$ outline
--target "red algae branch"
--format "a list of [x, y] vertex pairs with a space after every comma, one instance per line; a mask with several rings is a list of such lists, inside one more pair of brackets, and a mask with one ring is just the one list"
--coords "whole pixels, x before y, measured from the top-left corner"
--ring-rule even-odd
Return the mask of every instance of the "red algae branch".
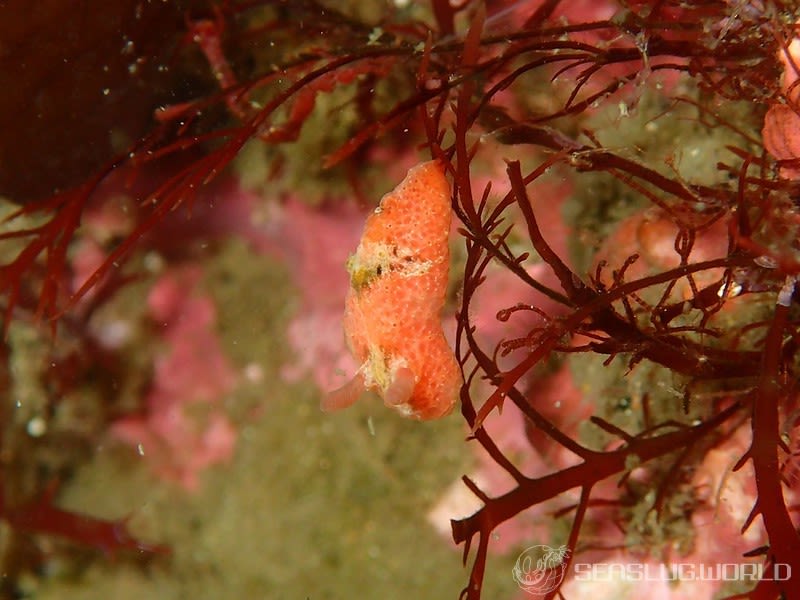
[[[415, 194], [404, 213], [436, 218], [435, 281], [423, 280], [428, 268], [377, 213], [369, 218], [365, 239], [380, 229], [378, 251], [364, 242], [349, 261], [350, 296], [344, 328], [361, 372], [355, 383], [378, 390], [385, 402], [419, 418], [444, 416], [458, 400], [469, 442], [487, 478], [464, 476], [464, 487], [481, 505], [451, 522], [466, 563], [477, 544], [463, 598], [479, 599], [495, 533], [519, 526], [515, 539], [559, 549], [563, 576], [572, 564], [740, 563], [797, 570], [792, 581], [675, 582], [674, 593], [700, 597], [800, 597], [800, 550], [796, 512], [800, 491], [786, 474], [796, 433], [799, 307], [793, 287], [800, 269], [800, 206], [797, 176], [797, 13], [793, 2], [478, 0], [381, 3], [257, 0], [192, 5], [173, 37], [175, 72], [191, 73], [198, 86], [155, 105], [147, 132], [127, 140], [90, 177], [39, 202], [20, 201], [4, 221], [0, 287], [10, 357], [22, 351], [18, 330], [48, 319], [54, 333], [71, 334], [92, 365], [92, 315], [136, 276], [127, 270], [154, 250], [172, 271], [214, 255], [167, 247], [162, 221], [232, 208], [238, 193], [214, 195], [221, 176], [248, 182], [263, 196], [251, 200], [268, 227], [280, 227], [276, 214], [325, 216], [326, 204], [345, 203], [353, 219], [412, 164], [435, 166], [434, 195]], [[129, 198], [125, 225], [93, 243], [99, 265], [77, 286], [71, 250], [86, 239], [92, 209], [112, 206], [121, 194]], [[44, 499], [1, 514], [15, 528], [76, 536], [81, 517], [61, 513]], [[101, 546], [142, 548], [115, 522], [91, 521], [86, 538]], [[541, 597], [585, 597], [601, 582], [580, 580], [572, 573]], [[338, 229], [326, 238], [308, 230], [279, 245], [311, 241], [307, 261], [330, 253]], [[299, 277], [305, 312], [336, 305], [309, 282]], [[446, 370], [427, 369], [428, 346], [411, 343], [420, 329], [434, 342]], [[303, 360], [347, 364], [339, 331], [328, 356]], [[632, 592], [643, 597], [668, 588], [640, 581]], [[355, 387], [346, 387], [328, 406], [347, 404]], [[92, 299], [88, 292], [110, 278], [116, 283]], [[254, 223], [231, 229], [252, 242]], [[448, 243], [451, 210], [457, 222], [457, 241]], [[107, 365], [123, 360], [115, 349], [104, 349]], [[164, 408], [147, 406], [143, 424]], [[181, 398], [152, 395], [167, 407]], [[37, 521], [26, 507], [42, 508]]]

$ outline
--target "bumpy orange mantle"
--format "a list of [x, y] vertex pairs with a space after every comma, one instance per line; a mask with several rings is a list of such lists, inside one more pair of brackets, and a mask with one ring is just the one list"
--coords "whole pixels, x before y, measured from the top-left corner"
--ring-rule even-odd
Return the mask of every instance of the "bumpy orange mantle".
[[442, 331], [440, 312], [444, 303], [449, 270], [450, 190], [440, 162], [432, 161], [415, 166], [396, 189], [384, 196], [375, 212], [367, 219], [364, 232], [355, 254], [349, 260], [347, 266], [351, 279], [344, 317], [344, 330], [351, 351], [361, 366], [352, 381], [327, 396], [323, 403], [323, 409], [332, 410], [348, 406], [358, 398], [365, 389], [377, 391], [385, 403], [409, 417], [424, 420], [438, 418], [450, 412], [456, 401], [461, 383], [460, 369]]

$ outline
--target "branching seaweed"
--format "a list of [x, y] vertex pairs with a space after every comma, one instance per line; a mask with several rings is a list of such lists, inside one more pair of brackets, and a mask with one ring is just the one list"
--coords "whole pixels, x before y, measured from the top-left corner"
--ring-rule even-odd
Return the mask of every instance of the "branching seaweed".
[[[608, 2], [603, 17], [570, 13], [569, 3], [551, 0], [539, 4], [430, 0], [426, 22], [397, 9], [375, 24], [312, 0], [228, 1], [186, 16], [187, 34], [180, 44], [193, 46], [207, 61], [219, 89], [156, 111], [151, 131], [81, 185], [8, 215], [0, 241], [20, 249], [0, 267], [5, 332], [12, 321], [36, 316], [57, 323], [172, 211], [190, 209], [197, 191], [221, 173], [251, 140], [260, 140], [278, 172], [326, 95], [352, 110], [356, 121], [337, 127], [316, 162], [351, 173], [379, 143], [401, 153], [417, 144], [443, 163], [453, 184], [453, 203], [465, 249], [457, 319], [456, 353], [465, 377], [460, 407], [473, 439], [514, 482], [512, 490], [493, 497], [466, 476], [463, 482], [484, 504], [475, 514], [452, 522], [454, 541], [464, 544], [464, 562], [474, 554], [463, 598], [479, 599], [493, 530], [528, 509], [554, 499], [569, 500], [556, 516], [567, 521], [565, 565], [593, 546], [584, 535], [596, 513], [616, 518], [644, 504], [663, 520], [674, 498], [685, 520], [708, 503], [689, 482], [707, 455], [749, 425], [749, 445], [736, 466], [752, 465], [757, 495], [743, 533], [761, 516], [765, 544], [749, 553], [761, 557], [767, 575], [780, 563], [800, 574], [800, 540], [789, 505], [786, 473], [792, 452], [784, 438], [793, 436], [799, 333], [794, 287], [800, 268], [798, 182], [785, 175], [796, 159], [772, 160], [759, 140], [766, 108], [797, 102], [780, 86], [789, 46], [798, 34], [791, 2]], [[648, 368], [675, 387], [671, 398], [645, 394], [636, 410], [639, 424], [620, 424], [597, 408], [587, 431], [575, 432], [542, 412], [532, 382], [546, 365], [567, 364], [578, 357], [626, 365], [621, 379]], [[89, 203], [104, 201], [103, 190], [112, 178], [138, 184], [135, 229], [108, 252], [103, 265], [77, 290], [68, 289], [68, 252]], [[545, 473], [528, 474], [494, 442], [483, 422], [510, 400], [522, 414], [528, 428], [574, 457], [577, 463]], [[492, 285], [493, 269], [508, 270], [526, 292], [507, 299], [497, 319], [510, 322], [523, 313], [536, 315], [536, 324], [488, 347], [473, 319], [480, 292]], [[573, 185], [571, 227], [585, 236], [588, 263], [549, 240], [539, 189], [554, 174]], [[17, 528], [71, 534], [74, 516], [57, 512], [45, 497], [39, 522], [2, 507], [7, 521]], [[762, 582], [742, 596], [800, 598], [800, 578]], [[712, 177], [694, 177], [679, 156], [684, 151], [715, 163]], [[640, 136], [616, 139], [599, 126], [610, 115]], [[478, 167], [505, 165], [505, 175], [479, 188]], [[632, 464], [641, 468], [656, 494], [648, 497], [632, 483]], [[618, 498], [599, 497], [597, 488], [607, 478], [619, 478]], [[108, 544], [109, 528], [101, 524], [85, 540], [101, 547]], [[697, 138], [720, 136], [709, 160]], [[619, 239], [621, 258], [602, 245], [603, 238]], [[532, 296], [547, 299], [552, 310], [532, 305]], [[694, 128], [692, 134], [664, 134], [680, 127]], [[138, 545], [123, 534], [116, 545]], [[558, 585], [544, 595], [552, 599], [561, 593]]]

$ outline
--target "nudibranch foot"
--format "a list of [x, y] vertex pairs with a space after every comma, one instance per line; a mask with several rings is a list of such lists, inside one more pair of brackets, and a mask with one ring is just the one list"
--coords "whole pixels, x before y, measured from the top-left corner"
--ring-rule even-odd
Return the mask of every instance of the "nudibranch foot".
[[354, 404], [366, 391], [363, 374], [358, 373], [342, 386], [324, 395], [320, 402], [320, 407], [323, 412], [334, 412], [348, 407]]
[[323, 412], [333, 412], [347, 408], [351, 406], [360, 399], [362, 395], [372, 388], [378, 390], [386, 405], [396, 408], [405, 414], [412, 414], [413, 410], [407, 406], [412, 397], [418, 379], [411, 370], [405, 367], [399, 367], [385, 389], [381, 390], [376, 386], [367, 386], [364, 375], [360, 372], [340, 387], [324, 395], [320, 402], [320, 407]]

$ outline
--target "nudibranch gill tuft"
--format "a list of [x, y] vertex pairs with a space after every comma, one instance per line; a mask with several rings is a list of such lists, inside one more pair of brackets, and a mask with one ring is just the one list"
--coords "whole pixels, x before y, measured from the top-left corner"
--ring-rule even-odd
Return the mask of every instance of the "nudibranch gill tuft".
[[333, 410], [349, 406], [366, 390], [376, 390], [386, 403], [408, 417], [423, 420], [438, 418], [450, 412], [457, 400], [462, 379], [454, 354], [447, 342], [441, 325], [440, 312], [444, 304], [449, 270], [450, 189], [439, 161], [430, 161], [412, 168], [397, 188], [383, 197], [378, 208], [368, 217], [360, 244], [347, 263], [351, 284], [346, 301], [344, 329], [349, 348], [360, 365], [359, 371], [351, 381], [327, 396], [322, 405], [324, 410]]

